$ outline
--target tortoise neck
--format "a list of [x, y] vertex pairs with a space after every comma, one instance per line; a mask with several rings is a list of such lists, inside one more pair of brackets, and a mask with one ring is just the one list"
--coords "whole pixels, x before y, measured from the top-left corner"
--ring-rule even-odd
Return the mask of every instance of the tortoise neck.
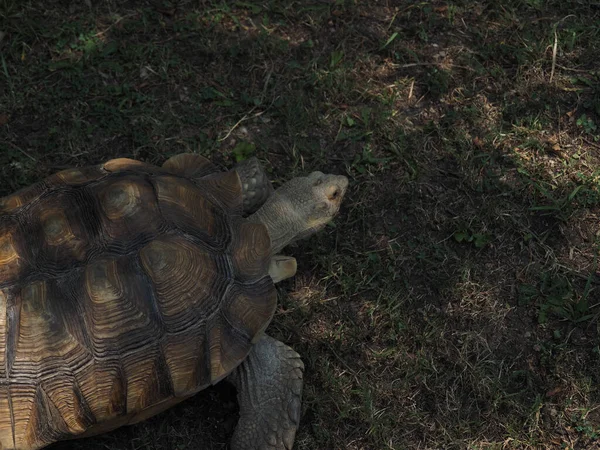
[[276, 191], [268, 199], [262, 207], [247, 219], [251, 222], [264, 224], [267, 228], [271, 242], [271, 254], [273, 255], [277, 253], [287, 245], [296, 240], [301, 231], [300, 222], [296, 212], [289, 201], [282, 195]]

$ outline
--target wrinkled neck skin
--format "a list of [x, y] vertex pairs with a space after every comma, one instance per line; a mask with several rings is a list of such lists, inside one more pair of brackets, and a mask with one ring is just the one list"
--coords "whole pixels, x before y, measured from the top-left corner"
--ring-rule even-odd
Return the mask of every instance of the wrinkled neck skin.
[[277, 253], [286, 246], [299, 238], [304, 232], [301, 219], [297, 211], [287, 197], [276, 191], [269, 198], [261, 208], [255, 213], [248, 217], [248, 221], [256, 223], [261, 223], [266, 226], [271, 240], [271, 250], [273, 255]]

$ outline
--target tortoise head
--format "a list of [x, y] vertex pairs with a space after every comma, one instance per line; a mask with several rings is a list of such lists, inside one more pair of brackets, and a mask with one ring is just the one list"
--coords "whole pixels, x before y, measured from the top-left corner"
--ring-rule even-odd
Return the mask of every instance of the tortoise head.
[[324, 174], [316, 170], [306, 177], [299, 177], [292, 180], [281, 188], [283, 194], [287, 196], [293, 208], [299, 217], [301, 230], [298, 238], [302, 238], [320, 230], [335, 217], [339, 210], [348, 185], [348, 179], [344, 176]]
[[299, 239], [305, 238], [322, 229], [338, 212], [348, 185], [348, 179], [344, 176], [325, 174], [317, 171], [311, 173], [307, 176], [294, 178], [277, 189], [260, 210], [252, 216], [250, 220], [263, 222], [268, 228], [272, 244], [272, 252], [276, 253], [288, 244]]

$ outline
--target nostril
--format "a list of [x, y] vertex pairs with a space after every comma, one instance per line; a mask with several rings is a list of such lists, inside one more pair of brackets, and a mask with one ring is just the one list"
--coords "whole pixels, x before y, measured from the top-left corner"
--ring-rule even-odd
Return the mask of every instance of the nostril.
[[330, 200], [334, 200], [338, 198], [339, 194], [339, 190], [337, 189], [335, 189], [330, 195]]

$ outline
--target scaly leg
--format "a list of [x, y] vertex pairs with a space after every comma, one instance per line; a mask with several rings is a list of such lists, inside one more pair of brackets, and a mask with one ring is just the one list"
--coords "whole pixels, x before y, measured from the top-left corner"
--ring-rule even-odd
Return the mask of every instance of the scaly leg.
[[259, 209], [274, 191], [270, 181], [264, 169], [257, 158], [253, 157], [237, 164], [234, 169], [238, 174], [242, 183], [243, 205], [244, 214], [248, 215]]
[[264, 334], [257, 342], [246, 359], [227, 379], [236, 386], [240, 408], [240, 418], [234, 433], [231, 444], [231, 450], [291, 450], [293, 445], [300, 418], [304, 366], [298, 354], [292, 348]]
[[272, 257], [269, 268], [269, 274], [273, 280], [274, 283], [278, 283], [278, 282], [291, 277], [295, 275], [297, 270], [297, 263], [295, 258], [278, 254]]

